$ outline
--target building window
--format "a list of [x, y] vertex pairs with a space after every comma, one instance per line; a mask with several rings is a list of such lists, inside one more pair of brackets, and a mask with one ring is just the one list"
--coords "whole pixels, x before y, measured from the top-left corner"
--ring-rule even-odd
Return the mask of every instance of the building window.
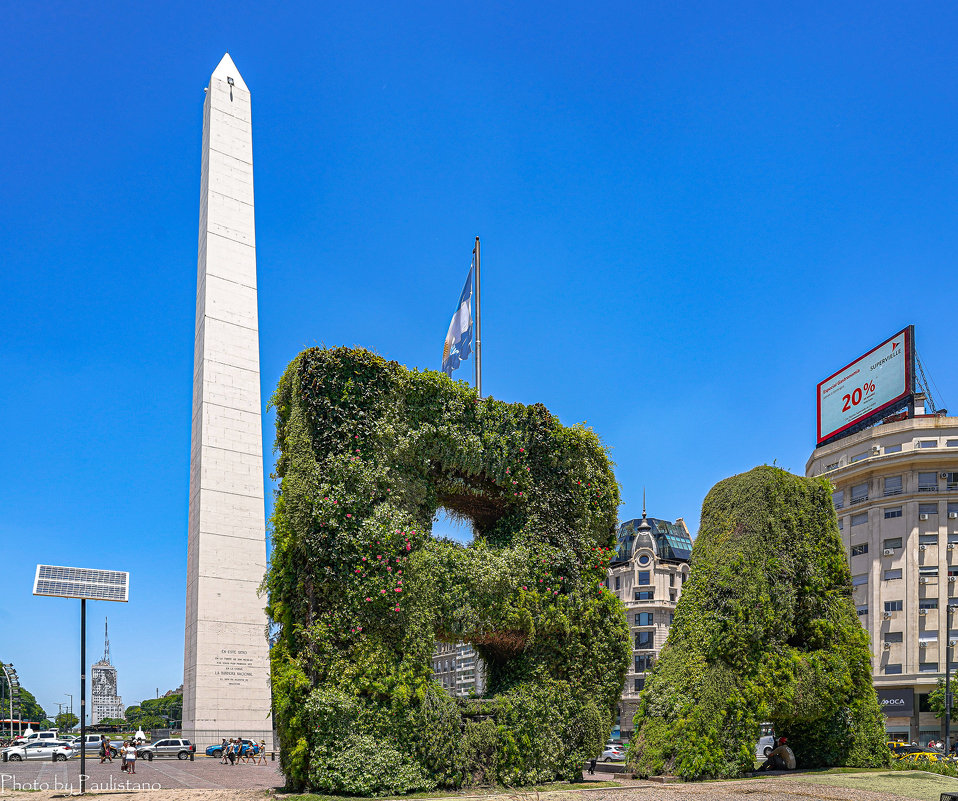
[[670, 590], [669, 593], [669, 600], [674, 603], [677, 599], [677, 594], [675, 590]]
[[883, 669], [883, 673], [886, 675], [897, 675], [902, 673], [902, 664], [886, 664]]
[[886, 569], [883, 574], [883, 580], [887, 581], [892, 580], [897, 580], [902, 578], [902, 571], [901, 567], [896, 569]]
[[615, 580], [615, 589], [616, 591], [620, 590], [620, 577], [616, 575]]
[[645, 632], [636, 632], [635, 637], [635, 649], [651, 649], [654, 647], [653, 642], [653, 633], [647, 631]]
[[850, 457], [849, 462], [854, 463], [866, 459], [870, 456], [870, 451], [866, 451], [857, 454]]
[[884, 602], [884, 612], [893, 612], [902, 611], [903, 607], [903, 600], [896, 600], [894, 601], [888, 601]]
[[895, 445], [891, 445], [885, 446], [884, 450], [886, 454], [898, 453], [902, 451], [902, 444], [897, 444]]
[[950, 447], [948, 448], [954, 447], [958, 448], [958, 439], [950, 439], [946, 440], [946, 447]]
[[928, 698], [929, 694], [927, 693], [919, 693], [918, 696], [918, 712], [930, 712], [932, 711], [929, 704]]
[[868, 605], [858, 605], [856, 608], [857, 614], [859, 617], [868, 615]]
[[654, 657], [652, 655], [644, 654], [642, 655], [636, 655], [634, 659], [635, 672], [642, 673], [652, 670]]
[[924, 631], [920, 632], [919, 637], [919, 642], [930, 643], [937, 643], [938, 638], [938, 634], [937, 630], [932, 630], [928, 631]]
[[918, 447], [922, 449], [937, 448], [938, 444], [937, 440], [919, 440]]
[[868, 512], [862, 512], [851, 516], [851, 525], [853, 526], [865, 524], [868, 522]]
[[637, 575], [638, 575], [638, 579], [637, 583], [641, 586], [648, 585], [652, 582], [650, 578], [651, 574], [650, 571], [639, 571]]
[[948, 519], [953, 520], [958, 519], [958, 503], [949, 502], [947, 506]]
[[888, 549], [898, 549], [902, 548], [902, 537], [896, 538], [891, 538], [884, 540], [883, 548], [887, 550]]
[[837, 523], [838, 521], [838, 527], [839, 531], [843, 531], [843, 518], [839, 517]]
[[938, 503], [920, 503], [918, 510], [920, 515], [938, 515]]
[[670, 613], [669, 618], [669, 625], [671, 626], [674, 621], [675, 615], [674, 613]]
[[884, 518], [887, 519], [898, 518], [902, 517], [903, 512], [901, 506], [897, 507], [891, 507], [884, 509]]
[[648, 565], [650, 561], [650, 557], [646, 554], [642, 554], [638, 559], [638, 563], [643, 566]]
[[938, 574], [938, 569], [937, 565], [935, 566], [919, 567], [919, 576], [928, 578], [933, 577], [937, 578]]
[[675, 573], [670, 573], [669, 580], [670, 578], [670, 587], [674, 587], [675, 585]]
[[927, 598], [925, 599], [919, 599], [919, 609], [934, 610], [938, 609], [938, 598]]
[[636, 613], [634, 617], [634, 624], [640, 626], [649, 626], [653, 625], [653, 613], [649, 612], [643, 612], [641, 613]]
[[951, 491], [958, 490], [958, 472], [946, 472], [945, 474], [946, 490]]
[[824, 471], [827, 472], [837, 469], [839, 466], [839, 462], [829, 464], [825, 464]]
[[852, 586], [858, 586], [863, 585], [868, 583], [868, 574], [861, 574], [852, 577]]
[[634, 692], [641, 692], [644, 688], [645, 678], [634, 678]]
[[868, 490], [868, 483], [866, 482], [852, 487], [850, 492], [851, 498], [851, 503], [854, 504], [868, 500], [869, 495]]
[[851, 556], [857, 556], [867, 554], [868, 550], [868, 543], [857, 545], [851, 546]]
[[930, 546], [934, 546], [938, 545], [938, 534], [923, 534], [919, 536], [919, 545]]
[[844, 504], [844, 491], [839, 490], [832, 493], [833, 501], [834, 506], [836, 510], [843, 508]]
[[886, 632], [883, 637], [883, 641], [886, 643], [903, 643], [903, 632]]
[[885, 497], [901, 494], [903, 490], [903, 485], [902, 476], [887, 477], [884, 480], [884, 489], [883, 493]]
[[634, 591], [634, 600], [639, 601], [649, 601], [654, 600], [654, 590], [650, 590], [646, 591]]
[[934, 673], [938, 672], [938, 662], [932, 663], [919, 663], [919, 672], [924, 673]]
[[918, 492], [938, 492], [938, 476], [937, 472], [918, 472]]

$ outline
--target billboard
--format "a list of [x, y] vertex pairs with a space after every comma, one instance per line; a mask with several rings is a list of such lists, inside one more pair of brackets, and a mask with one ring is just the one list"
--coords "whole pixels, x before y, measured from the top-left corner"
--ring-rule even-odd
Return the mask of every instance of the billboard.
[[911, 686], [907, 688], [881, 689], [877, 690], [879, 706], [886, 716], [911, 716], [914, 711], [914, 690]]
[[819, 445], [843, 432], [852, 433], [853, 427], [859, 427], [906, 400], [913, 393], [914, 327], [909, 326], [821, 382], [817, 385], [817, 441]]

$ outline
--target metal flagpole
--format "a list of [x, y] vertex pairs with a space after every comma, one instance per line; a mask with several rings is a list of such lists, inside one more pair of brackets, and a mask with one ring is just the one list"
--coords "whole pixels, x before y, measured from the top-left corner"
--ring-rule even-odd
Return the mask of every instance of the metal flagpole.
[[475, 383], [478, 396], [482, 398], [481, 375], [481, 318], [480, 295], [480, 241], [478, 236], [476, 236], [474, 249], [475, 271], [475, 307], [476, 311], [475, 324]]

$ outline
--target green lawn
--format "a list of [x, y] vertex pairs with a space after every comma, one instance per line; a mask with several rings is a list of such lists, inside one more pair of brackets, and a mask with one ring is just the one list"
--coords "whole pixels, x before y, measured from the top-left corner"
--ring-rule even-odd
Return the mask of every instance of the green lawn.
[[778, 777], [791, 781], [889, 793], [920, 801], [939, 801], [941, 792], [958, 792], [958, 779], [918, 770], [910, 771], [891, 771], [881, 770], [848, 772], [848, 768], [835, 770]]
[[[528, 798], [534, 801], [538, 793], [581, 790], [586, 788], [619, 787], [619, 783], [608, 781], [590, 781], [586, 783], [555, 782], [542, 785], [514, 788], [501, 787], [469, 788], [457, 791], [432, 791], [416, 793], [401, 796], [402, 799], [449, 799], [463, 797], [490, 796], [507, 796], [518, 799]], [[283, 801], [357, 801], [357, 796], [346, 796], [315, 794], [286, 795]]]

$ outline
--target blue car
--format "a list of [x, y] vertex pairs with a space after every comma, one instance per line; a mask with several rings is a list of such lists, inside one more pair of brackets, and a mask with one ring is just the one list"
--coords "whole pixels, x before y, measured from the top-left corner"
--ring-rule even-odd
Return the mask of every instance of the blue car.
[[[247, 739], [242, 739], [240, 756], [258, 755], [260, 748], [254, 741]], [[218, 758], [222, 757], [225, 747], [221, 744], [208, 747], [205, 751], [206, 755]], [[229, 742], [226, 747], [229, 747]]]

